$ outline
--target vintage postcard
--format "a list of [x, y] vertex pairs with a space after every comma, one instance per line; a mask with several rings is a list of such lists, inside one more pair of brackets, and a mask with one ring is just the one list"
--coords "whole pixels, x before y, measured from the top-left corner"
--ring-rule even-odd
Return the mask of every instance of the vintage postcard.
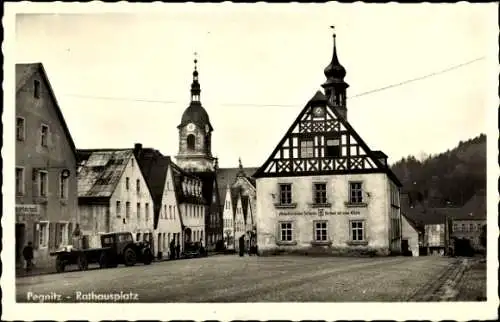
[[498, 33], [496, 4], [339, 4], [219, 4], [43, 3], [24, 2], [5, 4], [4, 28], [3, 195], [2, 307], [4, 320], [75, 319], [102, 320], [222, 320], [469, 320], [498, 318], [497, 184]]

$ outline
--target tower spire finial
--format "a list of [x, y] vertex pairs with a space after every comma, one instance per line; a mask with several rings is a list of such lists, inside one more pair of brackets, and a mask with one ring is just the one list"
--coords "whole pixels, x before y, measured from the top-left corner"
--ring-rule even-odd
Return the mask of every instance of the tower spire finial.
[[194, 51], [194, 66], [193, 77], [193, 81], [191, 85], [191, 101], [194, 102], [199, 102], [200, 100], [200, 91], [201, 93], [200, 85], [198, 79], [198, 75], [197, 66], [198, 58], [197, 60], [198, 53]]

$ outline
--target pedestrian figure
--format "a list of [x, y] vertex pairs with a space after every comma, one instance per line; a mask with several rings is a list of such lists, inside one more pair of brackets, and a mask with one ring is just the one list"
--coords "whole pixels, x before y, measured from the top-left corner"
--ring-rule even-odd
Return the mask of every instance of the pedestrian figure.
[[242, 235], [239, 239], [239, 256], [242, 257], [244, 256], [244, 252], [245, 244], [244, 235]]
[[34, 256], [33, 257], [33, 252], [32, 241], [28, 242], [27, 246], [24, 247], [23, 252], [23, 256], [26, 262], [26, 272], [30, 272], [32, 269], [32, 265], [33, 265], [32, 261]]
[[177, 243], [175, 251], [176, 255], [176, 258], [179, 259], [180, 257], [180, 245], [181, 244]]
[[169, 245], [170, 251], [170, 258], [171, 260], [175, 259], [175, 240], [173, 239], [170, 243], [170, 247]]

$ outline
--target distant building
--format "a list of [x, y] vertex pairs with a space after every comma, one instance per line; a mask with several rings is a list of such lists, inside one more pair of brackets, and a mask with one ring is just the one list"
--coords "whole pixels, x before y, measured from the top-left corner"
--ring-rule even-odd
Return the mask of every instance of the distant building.
[[176, 159], [177, 165], [184, 171], [193, 175], [202, 181], [203, 185], [202, 195], [206, 203], [204, 210], [205, 225], [203, 239], [204, 246], [208, 249], [212, 249], [216, 247], [217, 241], [222, 242], [223, 235], [222, 228], [222, 218], [219, 208], [220, 201], [219, 200], [217, 178], [215, 172], [215, 166], [216, 160], [212, 155], [211, 146], [213, 129], [208, 114], [201, 103], [200, 96], [201, 90], [198, 77], [197, 60], [195, 60], [195, 67], [193, 73], [193, 80], [191, 86], [191, 100], [190, 104], [183, 113], [181, 118], [181, 122], [178, 126], [179, 134], [179, 149]]
[[78, 174], [78, 206], [80, 217], [80, 228], [84, 237], [84, 247], [100, 247], [100, 234], [111, 232], [131, 232], [137, 240], [146, 240], [154, 244], [153, 233], [153, 200], [132, 149], [97, 149], [95, 150], [78, 150], [79, 165]]
[[402, 213], [402, 252], [405, 256], [407, 251], [413, 256], [419, 256], [420, 242], [422, 233], [417, 224], [412, 221], [409, 217]]
[[485, 247], [481, 244], [481, 235], [486, 223], [486, 216], [487, 212], [486, 207], [487, 204], [486, 199], [486, 190], [481, 190], [472, 197], [460, 210], [460, 212], [455, 215], [452, 220], [451, 239], [455, 242], [458, 240], [466, 240], [475, 251], [484, 251]]
[[170, 244], [173, 240], [175, 245], [179, 245], [183, 252], [182, 227], [182, 218], [180, 213], [175, 190], [175, 186], [170, 157], [162, 155], [159, 151], [149, 148], [143, 148], [141, 144], [135, 144], [134, 153], [152, 196], [153, 200], [153, 226], [156, 243], [154, 249], [155, 256], [159, 258], [170, 257]]
[[221, 204], [221, 211], [223, 219], [224, 243], [228, 249], [233, 249], [238, 246], [237, 242], [238, 236], [235, 240], [236, 222], [236, 218], [239, 213], [237, 209], [239, 201], [242, 206], [241, 211], [245, 228], [237, 234], [240, 236], [244, 232], [248, 241], [251, 235], [256, 233], [256, 229], [254, 221], [254, 212], [256, 208], [256, 193], [255, 180], [251, 175], [259, 168], [244, 168], [240, 159], [238, 168], [217, 168], [216, 170], [218, 183], [220, 188], [219, 193]]
[[319, 247], [330, 247], [347, 250], [373, 250], [381, 254], [397, 253], [401, 251], [401, 218], [399, 201], [400, 183], [387, 164], [387, 157], [382, 151], [372, 151], [347, 120], [346, 90], [349, 86], [344, 80], [346, 72], [338, 59], [334, 35], [333, 58], [325, 70], [327, 81], [324, 85], [325, 95], [319, 91], [311, 98], [269, 157], [253, 176], [256, 178], [256, 211], [257, 245], [260, 251], [276, 249], [299, 249]]
[[77, 166], [75, 146], [49, 81], [46, 71], [40, 62], [30, 64], [16, 64], [16, 146], [15, 183], [16, 217], [15, 221], [16, 265], [23, 265], [22, 251], [28, 242], [33, 242], [35, 262], [38, 267], [52, 266], [55, 259], [48, 254], [70, 240], [75, 225], [78, 221], [77, 204], [77, 181], [76, 172]]

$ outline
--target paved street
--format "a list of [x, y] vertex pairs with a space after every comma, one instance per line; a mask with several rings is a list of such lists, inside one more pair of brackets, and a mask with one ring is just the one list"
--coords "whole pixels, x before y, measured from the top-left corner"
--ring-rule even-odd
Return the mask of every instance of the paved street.
[[106, 294], [113, 293], [137, 293], [137, 298], [129, 301], [150, 302], [249, 302], [272, 301], [416, 301], [422, 300], [430, 292], [436, 292], [442, 280], [457, 266], [453, 264], [457, 259], [438, 257], [342, 258], [320, 257], [250, 257], [224, 256], [220, 255], [206, 258], [154, 263], [149, 266], [120, 267], [112, 269], [97, 269], [84, 272], [77, 271], [65, 273], [16, 278], [17, 301], [26, 302], [29, 291], [36, 295], [45, 294], [60, 294], [60, 301], [71, 302], [77, 301], [76, 292], [83, 294], [90, 292]]

